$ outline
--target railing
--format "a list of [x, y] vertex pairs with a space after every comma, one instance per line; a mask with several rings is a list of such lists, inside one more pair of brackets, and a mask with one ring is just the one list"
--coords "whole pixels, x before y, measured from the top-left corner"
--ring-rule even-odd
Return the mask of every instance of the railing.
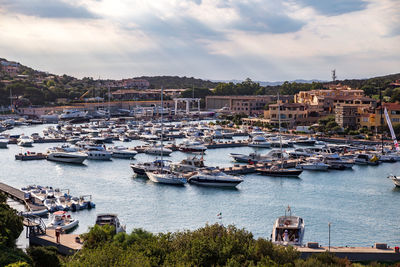
[[26, 215], [25, 214], [24, 219], [27, 224], [26, 223], [27, 228], [26, 235], [27, 238], [33, 235], [45, 234], [46, 232], [46, 226], [44, 222], [41, 217], [34, 215]]

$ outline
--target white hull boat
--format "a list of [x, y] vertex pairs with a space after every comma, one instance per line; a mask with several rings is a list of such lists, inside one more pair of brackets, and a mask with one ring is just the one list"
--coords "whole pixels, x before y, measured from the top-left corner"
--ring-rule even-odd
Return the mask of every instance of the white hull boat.
[[168, 184], [177, 185], [184, 185], [187, 181], [187, 179], [178, 175], [171, 173], [164, 173], [156, 171], [154, 172], [146, 172], [147, 175], [150, 180], [156, 183]]
[[387, 177], [392, 180], [396, 187], [400, 187], [400, 177], [394, 175], [391, 175]]
[[65, 211], [59, 211], [54, 213], [54, 216], [52, 220], [46, 227], [48, 229], [55, 229], [60, 228], [65, 231], [71, 230], [77, 226], [78, 226], [79, 222], [79, 220], [74, 219], [69, 215], [67, 215]]
[[280, 245], [288, 245], [301, 246], [303, 242], [305, 227], [304, 221], [301, 217], [289, 215], [287, 217], [286, 213], [285, 216], [278, 217], [274, 224], [272, 234], [272, 243]]
[[216, 187], [235, 187], [243, 181], [243, 179], [229, 175], [226, 174], [222, 172], [198, 172], [200, 173], [194, 175], [188, 179], [188, 182], [194, 184], [203, 186]]

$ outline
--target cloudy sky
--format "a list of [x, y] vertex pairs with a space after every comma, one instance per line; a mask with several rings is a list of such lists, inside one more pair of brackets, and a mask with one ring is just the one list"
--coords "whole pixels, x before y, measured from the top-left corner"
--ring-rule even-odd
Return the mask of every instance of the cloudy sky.
[[150, 0], [0, 0], [0, 57], [16, 61], [34, 68], [58, 74], [67, 74], [79, 77], [124, 78], [145, 75], [176, 75], [221, 80], [250, 78], [254, 80], [271, 81], [301, 79], [330, 79], [331, 70], [335, 68], [340, 79], [370, 77], [400, 72], [400, 0]]

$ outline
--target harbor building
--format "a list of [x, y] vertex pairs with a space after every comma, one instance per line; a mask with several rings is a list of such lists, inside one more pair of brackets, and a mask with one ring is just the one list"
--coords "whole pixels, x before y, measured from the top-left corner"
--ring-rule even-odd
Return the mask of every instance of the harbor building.
[[[268, 106], [264, 112], [264, 118], [272, 125], [279, 125], [279, 121], [278, 112], [280, 113], [281, 123], [287, 127], [291, 128], [299, 124], [303, 125], [307, 123], [308, 114], [309, 110], [308, 109], [308, 105], [297, 103], [281, 103], [277, 104], [272, 104], [268, 105]], [[314, 122], [319, 118], [311, 119], [309, 120], [309, 124]], [[280, 111], [279, 109], [280, 106]]]
[[347, 105], [343, 105], [335, 108], [335, 120], [338, 125], [343, 128], [356, 129], [360, 121], [360, 115], [358, 112], [358, 108], [357, 106]]
[[[379, 128], [383, 125], [387, 125], [384, 114], [384, 112], [382, 109], [382, 122], [381, 119], [381, 107], [376, 107], [373, 112], [369, 113], [365, 113], [360, 115], [360, 127], [363, 127], [373, 131], [379, 130]], [[398, 103], [383, 103], [383, 108], [387, 108], [388, 114], [392, 124], [393, 125], [400, 123], [400, 104]]]
[[[277, 101], [277, 95], [247, 95], [243, 96], [206, 96], [206, 109], [209, 110], [225, 108], [229, 108], [230, 112], [234, 114], [238, 114], [242, 113], [248, 115], [258, 115], [263, 114], [266, 105]], [[293, 99], [293, 96], [283, 95], [279, 98], [284, 102], [288, 102]]]

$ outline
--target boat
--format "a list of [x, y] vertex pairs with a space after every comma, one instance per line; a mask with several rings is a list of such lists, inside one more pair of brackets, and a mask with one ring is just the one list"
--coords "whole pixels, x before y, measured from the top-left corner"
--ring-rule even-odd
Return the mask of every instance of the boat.
[[294, 140], [295, 145], [302, 146], [314, 146], [316, 142], [316, 140], [312, 138], [304, 137], [298, 137], [298, 138]]
[[83, 162], [88, 156], [86, 153], [76, 152], [55, 151], [54, 151], [51, 152], [47, 154], [47, 160], [61, 162], [65, 163], [69, 163], [82, 164]]
[[358, 154], [357, 153], [354, 159], [355, 164], [364, 165], [378, 165], [379, 163], [379, 158], [375, 155], [373, 155], [362, 153]]
[[248, 163], [253, 164], [251, 163], [267, 162], [271, 162], [282, 159], [284, 160], [289, 158], [288, 154], [284, 152], [281, 150], [274, 149], [270, 151], [267, 154], [263, 155], [256, 153], [250, 153], [249, 155], [234, 153], [230, 153], [230, 155], [235, 161], [244, 163]]
[[347, 159], [340, 157], [337, 153], [333, 153], [333, 154], [323, 156], [323, 162], [327, 164], [333, 169], [343, 169], [350, 169], [354, 166], [354, 162], [355, 163], [353, 159]]
[[115, 158], [119, 158], [132, 159], [136, 156], [138, 152], [134, 150], [131, 150], [126, 147], [122, 146], [114, 146], [110, 148], [108, 148], [108, 151], [112, 153], [112, 157]]
[[65, 211], [58, 211], [54, 213], [53, 214], [53, 218], [50, 223], [45, 227], [48, 229], [55, 229], [60, 228], [65, 231], [69, 231], [78, 226], [79, 222], [79, 220], [74, 219]]
[[[187, 179], [182, 176], [182, 175], [168, 171], [164, 171], [163, 164], [160, 164], [160, 168], [158, 170], [152, 171], [147, 171], [145, 172], [148, 178], [152, 181], [156, 183], [159, 183], [175, 185], [182, 185], [186, 183]], [[161, 157], [161, 162], [163, 162], [164, 151], [163, 142], [164, 129], [163, 124], [163, 113], [161, 113], [161, 126], [160, 143], [159, 150], [160, 148], [159, 154]], [[161, 87], [161, 107], [163, 107], [163, 87]], [[172, 153], [172, 150], [168, 150], [171, 151]]]
[[193, 184], [212, 187], [235, 187], [242, 182], [243, 182], [243, 179], [241, 178], [230, 175], [225, 174], [224, 172], [218, 171], [210, 171], [202, 170], [192, 176], [188, 179], [188, 182]]
[[145, 149], [144, 153], [154, 155], [161, 156], [169, 156], [173, 151], [171, 149], [165, 148], [161, 145], [155, 145], [155, 144]]
[[289, 152], [290, 157], [292, 158], [309, 157], [313, 156], [314, 154], [310, 149], [304, 148], [297, 148], [293, 151]]
[[99, 214], [97, 215], [95, 224], [100, 226], [109, 225], [113, 226], [115, 229], [116, 233], [125, 232], [126, 230], [126, 226], [122, 225], [121, 224], [117, 215], [116, 214], [108, 213], [102, 213], [104, 214]]
[[146, 174], [148, 178], [152, 181], [156, 183], [168, 184], [177, 185], [184, 185], [187, 181], [187, 179], [181, 175], [177, 173], [165, 172], [161, 169], [160, 170], [152, 171], [147, 171]]
[[185, 139], [178, 147], [179, 151], [186, 152], [203, 152], [208, 149], [205, 147], [207, 146], [202, 145], [204, 144], [198, 141], [186, 140]]
[[7, 146], [9, 142], [8, 138], [4, 137], [5, 136], [0, 136], [0, 148], [7, 148]]
[[32, 152], [26, 151], [28, 152], [16, 154], [15, 157], [16, 160], [20, 160], [24, 161], [29, 160], [35, 160], [46, 159], [46, 154], [40, 153]]
[[84, 150], [87, 155], [87, 158], [91, 160], [110, 160], [112, 156], [112, 154], [111, 152], [106, 150], [104, 147], [98, 146], [89, 146]]
[[304, 170], [298, 169], [283, 168], [276, 165], [275, 165], [270, 168], [259, 168], [255, 170], [262, 175], [266, 176], [279, 177], [299, 177], [303, 171]]
[[400, 177], [398, 177], [394, 175], [389, 175], [388, 178], [392, 180], [396, 187], [400, 187]]
[[171, 170], [175, 172], [183, 173], [188, 172], [192, 172], [196, 171], [200, 168], [204, 168], [205, 166], [203, 157], [199, 158], [196, 156], [192, 156], [194, 157], [189, 157], [179, 162], [171, 163], [170, 166]]
[[[292, 216], [290, 206], [285, 211], [285, 215], [277, 218], [274, 224], [271, 237], [272, 237], [272, 243], [280, 245], [284, 245], [301, 246], [303, 242], [305, 227], [304, 221], [300, 216]], [[289, 215], [286, 214], [289, 212]]]
[[163, 160], [157, 160], [150, 162], [138, 163], [134, 163], [130, 164], [130, 166], [135, 174], [139, 176], [146, 176], [147, 178], [146, 172], [151, 171], [155, 171], [161, 168], [165, 171], [167, 171], [169, 167], [169, 164], [166, 164], [171, 161]]
[[266, 140], [262, 135], [257, 135], [252, 138], [248, 145], [249, 147], [264, 148], [269, 148], [271, 147], [271, 143]]
[[20, 138], [17, 139], [17, 143], [19, 146], [26, 147], [32, 147], [33, 142], [34, 142], [32, 138], [28, 136], [22, 135], [21, 134]]
[[301, 163], [298, 163], [296, 167], [297, 169], [308, 170], [320, 171], [324, 171], [328, 170], [329, 166], [329, 165], [323, 162], [316, 158], [311, 158], [306, 161]]
[[59, 117], [60, 120], [75, 120], [73, 121], [80, 120], [84, 120], [88, 119], [87, 112], [79, 111], [81, 110], [71, 109], [65, 109], [61, 115]]
[[130, 142], [130, 138], [125, 134], [121, 134], [120, 136], [119, 134], [119, 140], [123, 142]]

